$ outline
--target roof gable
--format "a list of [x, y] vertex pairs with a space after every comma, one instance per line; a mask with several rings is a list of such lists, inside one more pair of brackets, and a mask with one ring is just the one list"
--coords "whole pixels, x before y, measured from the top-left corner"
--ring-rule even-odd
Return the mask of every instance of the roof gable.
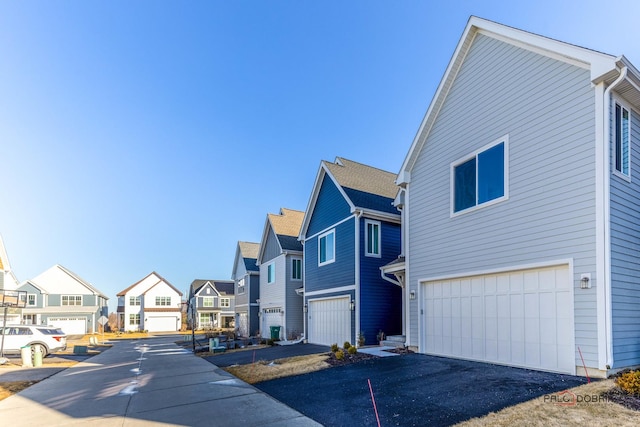
[[235, 284], [233, 281], [223, 280], [217, 280], [197, 279], [192, 282], [191, 287], [191, 297], [196, 296], [202, 296], [201, 293], [207, 289], [212, 289], [215, 294], [219, 296], [226, 296], [235, 294]]
[[49, 294], [92, 294], [97, 295], [105, 299], [109, 298], [89, 283], [61, 265], [55, 265], [28, 282], [42, 290], [47, 289]]
[[527, 32], [473, 16], [469, 20], [439, 85], [396, 179], [398, 185], [404, 185], [410, 182], [411, 176], [411, 171], [437, 117], [471, 46], [477, 34], [482, 34], [531, 51], [590, 70], [592, 82], [609, 81], [614, 79], [616, 75], [616, 57]]
[[258, 254], [258, 262], [263, 259], [268, 243], [272, 237], [275, 237], [275, 241], [281, 253], [287, 250], [292, 250], [301, 251], [303, 247], [293, 244], [291, 238], [297, 239], [304, 216], [304, 212], [285, 208], [281, 208], [279, 214], [267, 214], [267, 218], [265, 224]]
[[161, 276], [154, 271], [142, 279], [123, 290], [117, 294], [118, 297], [123, 296], [135, 290], [135, 295], [141, 295], [160, 282], [164, 282], [171, 288], [179, 295], [181, 296], [184, 294], [176, 288], [169, 282]]
[[241, 264], [244, 270], [245, 271], [240, 271], [240, 275], [250, 272], [259, 272], [259, 268], [256, 264], [260, 246], [258, 243], [238, 241], [236, 251], [232, 273], [232, 279], [238, 279], [239, 267]]

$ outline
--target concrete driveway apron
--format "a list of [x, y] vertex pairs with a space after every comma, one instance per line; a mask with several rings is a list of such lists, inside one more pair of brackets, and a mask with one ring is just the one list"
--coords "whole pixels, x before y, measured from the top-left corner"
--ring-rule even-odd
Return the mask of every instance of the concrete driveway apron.
[[36, 425], [59, 426], [79, 425], [102, 426], [134, 426], [159, 424], [193, 426], [197, 425], [234, 426], [317, 426], [317, 423], [211, 364], [174, 344], [175, 335], [134, 341], [116, 341], [112, 348], [88, 360], [63, 371], [23, 391], [0, 402], [0, 420], [10, 420], [10, 426], [32, 426]]

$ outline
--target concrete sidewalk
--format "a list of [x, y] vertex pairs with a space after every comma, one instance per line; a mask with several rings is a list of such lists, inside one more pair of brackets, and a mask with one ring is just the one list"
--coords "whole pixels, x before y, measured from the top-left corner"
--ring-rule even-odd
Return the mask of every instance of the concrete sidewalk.
[[174, 344], [175, 336], [140, 340], [115, 342], [113, 348], [52, 376], [20, 393], [0, 402], [0, 420], [11, 420], [11, 426], [45, 425], [50, 426], [88, 425], [93, 426], [133, 426], [158, 424], [191, 426], [202, 425], [231, 426], [318, 426], [319, 424], [213, 365]]

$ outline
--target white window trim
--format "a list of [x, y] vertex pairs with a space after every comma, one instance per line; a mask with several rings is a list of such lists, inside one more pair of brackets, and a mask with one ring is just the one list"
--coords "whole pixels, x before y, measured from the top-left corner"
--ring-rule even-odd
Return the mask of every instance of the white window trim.
[[[370, 257], [381, 258], [381, 222], [367, 219], [365, 219], [365, 246], [364, 244], [365, 250], [365, 256]], [[377, 238], [378, 242], [378, 253], [373, 253], [368, 251], [368, 246], [369, 235], [368, 228], [369, 224], [376, 225], [378, 226], [378, 234]]]
[[[204, 298], [203, 296], [202, 307], [209, 308], [214, 307], [215, 303], [214, 297], [212, 296], [205, 296]], [[207, 306], [206, 301], [210, 301], [212, 305], [208, 305]]]
[[[322, 266], [330, 264], [335, 262], [336, 256], [335, 246], [336, 242], [335, 228], [319, 235], [318, 236], [317, 240], [318, 258], [318, 266]], [[320, 262], [320, 243], [321, 239], [333, 233], [333, 240], [332, 238], [333, 248], [333, 258], [324, 262]]]
[[[227, 297], [221, 297], [219, 301], [221, 302], [219, 303], [221, 308], [228, 308], [231, 306], [230, 301], [231, 303], [231, 299]], [[226, 302], [226, 306], [225, 304]]]
[[[493, 141], [470, 154], [456, 160], [450, 164], [450, 217], [452, 218], [482, 209], [500, 203], [509, 199], [509, 134], [504, 136]], [[479, 154], [501, 143], [504, 143], [504, 195], [501, 197], [455, 212], [455, 167], [473, 158], [477, 158]], [[476, 204], [477, 202], [477, 188], [478, 184], [477, 175], [477, 162], [476, 165]]]
[[[273, 262], [267, 265], [267, 284], [272, 284], [276, 282], [276, 274], [275, 263]], [[269, 272], [271, 268], [273, 271], [273, 279], [274, 280], [270, 281], [271, 278]]]
[[238, 282], [238, 294], [244, 294], [245, 292], [245, 288], [246, 284], [245, 277], [242, 277]]
[[[37, 294], [32, 293], [28, 293], [26, 299], [26, 306], [29, 307], [33, 307], [37, 306]], [[32, 296], [34, 297], [34, 302], [33, 304], [29, 304], [29, 297]]]
[[[302, 271], [303, 267], [302, 258], [292, 258], [291, 261], [291, 280], [294, 281], [302, 281]], [[299, 261], [300, 263], [300, 278], [295, 278], [294, 276], [295, 268], [294, 270], [294, 265], [295, 261]]]
[[[628, 182], [631, 182], [632, 168], [632, 154], [633, 150], [632, 135], [632, 108], [625, 102], [618, 98], [614, 98], [612, 103], [613, 107], [611, 116], [612, 118], [611, 126], [612, 136], [612, 144], [611, 148], [612, 156], [611, 160], [612, 166], [611, 168], [614, 175]], [[629, 115], [629, 155], [628, 166], [629, 174], [624, 174], [623, 172], [616, 169], [616, 161], [618, 153], [616, 152], [615, 139], [617, 130], [616, 127], [616, 113], [615, 108], [616, 104], [628, 111]]]
[[[61, 295], [60, 301], [60, 305], [63, 306], [83, 306], [83, 297], [82, 295], [78, 295], [64, 294], [66, 295]], [[69, 298], [73, 298], [74, 302], [74, 304], [73, 305], [69, 304], [63, 304], [64, 297], [67, 297], [67, 301], [69, 301]], [[75, 304], [75, 301], [77, 297], [80, 297], [80, 304]]]

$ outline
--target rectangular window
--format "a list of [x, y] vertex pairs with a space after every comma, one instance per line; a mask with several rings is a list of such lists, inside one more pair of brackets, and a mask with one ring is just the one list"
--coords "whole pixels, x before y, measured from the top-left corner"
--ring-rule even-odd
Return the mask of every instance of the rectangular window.
[[213, 307], [214, 305], [214, 297], [203, 297], [203, 307]]
[[616, 102], [615, 107], [615, 170], [620, 173], [626, 176], [630, 176], [630, 116], [629, 111]]
[[27, 306], [36, 306], [36, 295], [34, 294], [28, 294], [27, 297]]
[[80, 295], [64, 295], [62, 296], [61, 305], [64, 306], [81, 306], [82, 304], [82, 296]]
[[129, 317], [129, 324], [132, 325], [140, 325], [140, 314], [130, 314]]
[[224, 307], [226, 308], [230, 307], [230, 298], [220, 298], [220, 307]]
[[331, 263], [335, 261], [335, 230], [332, 230], [319, 236], [318, 241], [318, 253], [319, 257], [318, 261], [320, 266]]
[[292, 273], [291, 278], [294, 280], [302, 280], [302, 260], [300, 259], [292, 259]]
[[380, 249], [381, 231], [381, 226], [380, 222], [376, 221], [365, 220], [365, 227], [366, 231], [365, 240], [365, 249], [366, 247], [365, 255], [372, 257], [381, 257]]
[[140, 296], [130, 296], [129, 299], [129, 305], [132, 306], [140, 306]]
[[454, 213], [485, 204], [505, 199], [507, 195], [507, 188], [506, 184], [508, 175], [507, 152], [507, 136], [475, 153], [471, 157], [467, 157], [451, 164], [452, 188], [452, 209]]
[[238, 294], [243, 294], [245, 291], [245, 279], [244, 277], [238, 281]]
[[214, 316], [210, 313], [200, 313], [199, 318], [200, 321], [199, 326], [202, 328], [210, 328], [214, 326], [213, 317]]
[[165, 296], [159, 296], [155, 297], [155, 305], [158, 306], [170, 306], [171, 304], [171, 297]]
[[270, 284], [274, 283], [275, 281], [275, 265], [276, 264], [272, 263], [267, 266], [267, 283]]

